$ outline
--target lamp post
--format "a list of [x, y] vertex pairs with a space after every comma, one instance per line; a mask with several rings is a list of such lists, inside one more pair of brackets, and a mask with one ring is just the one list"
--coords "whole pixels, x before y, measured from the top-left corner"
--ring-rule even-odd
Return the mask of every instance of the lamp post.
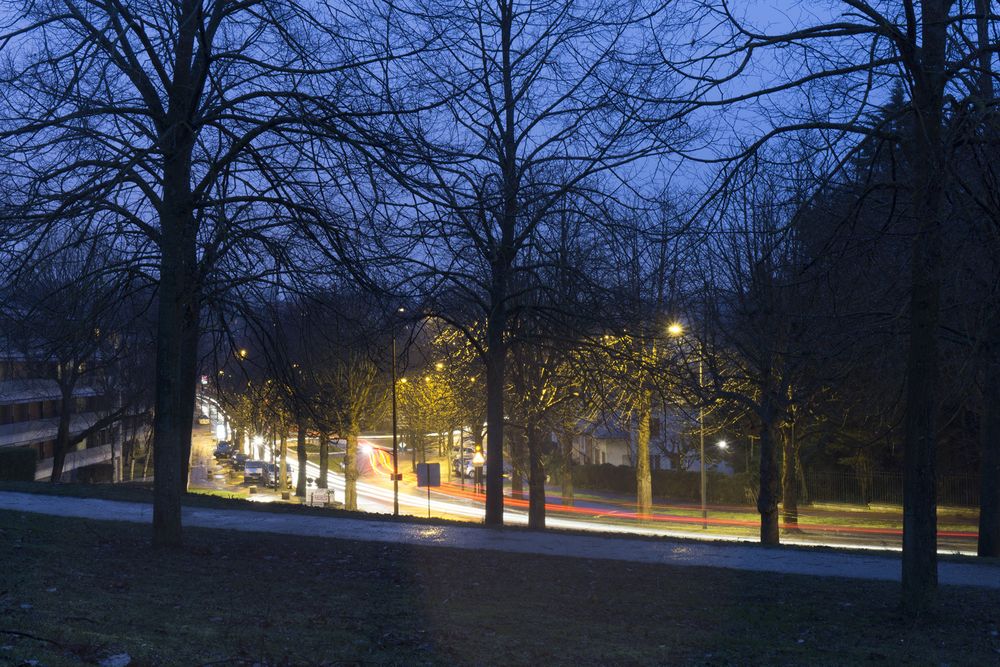
[[[700, 491], [701, 507], [703, 522], [703, 529], [707, 529], [707, 512], [706, 499], [707, 483], [705, 453], [704, 404], [699, 395], [699, 429], [700, 451]], [[699, 394], [703, 386], [703, 347], [700, 351], [698, 365], [698, 380]]]
[[485, 462], [485, 458], [481, 450], [477, 449], [472, 459], [475, 472], [475, 493], [482, 493], [483, 491], [482, 473]]
[[[706, 494], [707, 482], [705, 460], [705, 450], [704, 405], [699, 395], [699, 438], [700, 482], [700, 500], [703, 523], [703, 529], [707, 529], [707, 517]], [[698, 387], [700, 395], [703, 386], [703, 370], [704, 346], [699, 342], [698, 375]], [[673, 337], [681, 337], [685, 331], [680, 323], [673, 323], [668, 326], [668, 333]]]
[[[399, 481], [400, 477], [398, 469], [398, 442], [397, 429], [398, 431], [396, 360], [397, 353], [396, 344], [396, 336], [395, 321], [392, 322], [391, 329], [392, 340], [391, 367], [392, 397], [392, 441], [393, 463], [393, 516], [399, 516]], [[397, 313], [404, 313], [405, 309], [401, 307], [397, 309]]]

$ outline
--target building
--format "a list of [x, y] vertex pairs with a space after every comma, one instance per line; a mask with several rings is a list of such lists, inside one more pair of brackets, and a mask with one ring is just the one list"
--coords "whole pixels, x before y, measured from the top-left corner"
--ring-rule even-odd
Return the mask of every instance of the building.
[[[0, 448], [28, 446], [35, 449], [38, 457], [35, 480], [48, 480], [52, 475], [53, 453], [58, 431], [62, 401], [55, 363], [28, 358], [22, 354], [6, 351], [0, 357]], [[87, 435], [67, 453], [63, 469], [62, 480], [91, 479], [122, 480], [122, 455], [134, 450], [137, 442], [148, 435], [148, 413], [142, 412], [116, 421]], [[74, 389], [69, 431], [71, 437], [79, 435], [94, 427], [109, 411], [117, 408], [119, 400], [93, 383], [80, 381]]]
[[[613, 416], [599, 421], [579, 423], [580, 433], [573, 438], [573, 462], [580, 464], [610, 464], [634, 467], [637, 448], [637, 439], [634, 421]], [[692, 435], [692, 425], [690, 419], [678, 411], [664, 407], [654, 410], [650, 416], [650, 469], [655, 470], [700, 470], [699, 453], [696, 440]], [[708, 468], [731, 474], [732, 468], [725, 462], [713, 462], [707, 451]]]
[[575, 463], [582, 464], [594, 464], [633, 465], [634, 457], [630, 432], [614, 422], [598, 421], [598, 422], [580, 422], [580, 433], [573, 438], [573, 458]]

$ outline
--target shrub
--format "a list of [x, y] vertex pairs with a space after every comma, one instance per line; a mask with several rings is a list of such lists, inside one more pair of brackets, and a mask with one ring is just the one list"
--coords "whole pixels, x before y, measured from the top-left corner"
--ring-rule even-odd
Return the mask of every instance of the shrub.
[[[637, 488], [635, 468], [627, 466], [617, 466], [610, 464], [573, 466], [574, 487], [582, 490], [587, 489], [634, 495]], [[700, 502], [700, 473], [695, 471], [653, 470], [651, 476], [653, 497], [661, 500], [691, 502]], [[727, 475], [709, 470], [707, 474], [707, 501], [711, 503], [747, 504], [752, 494], [747, 494], [752, 482], [746, 474]]]
[[0, 448], [0, 480], [15, 481], [34, 481], [37, 461], [37, 451], [32, 447]]

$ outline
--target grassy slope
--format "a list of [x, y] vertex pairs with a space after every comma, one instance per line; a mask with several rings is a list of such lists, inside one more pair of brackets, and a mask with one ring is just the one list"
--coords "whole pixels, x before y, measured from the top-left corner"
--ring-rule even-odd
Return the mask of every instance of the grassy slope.
[[0, 511], [0, 630], [24, 632], [58, 643], [54, 644], [0, 632], [0, 665], [34, 658], [44, 664], [78, 664], [124, 650], [139, 664], [362, 664], [864, 664], [1000, 664], [1000, 596], [995, 592], [944, 588], [936, 612], [919, 622], [904, 621], [896, 612], [897, 585], [891, 584], [468, 551], [188, 529], [186, 547], [177, 551], [153, 551], [148, 545], [148, 527]]

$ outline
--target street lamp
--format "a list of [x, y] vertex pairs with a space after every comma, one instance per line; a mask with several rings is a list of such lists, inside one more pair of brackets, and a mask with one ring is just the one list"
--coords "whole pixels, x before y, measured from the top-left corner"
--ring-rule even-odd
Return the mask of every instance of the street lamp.
[[485, 462], [485, 458], [481, 450], [477, 449], [474, 454], [472, 461], [475, 472], [475, 493], [482, 493], [483, 491], [482, 473]]
[[[396, 360], [397, 354], [395, 320], [390, 325], [392, 340], [391, 377], [392, 385], [392, 441], [393, 463], [393, 495], [394, 499], [393, 510], [393, 516], [399, 516], [399, 481], [400, 477], [398, 469], [398, 441], [397, 430], [398, 426], [396, 372]], [[405, 308], [399, 307], [396, 312], [400, 314], [405, 313]]]
[[[700, 467], [700, 497], [703, 522], [703, 529], [707, 529], [706, 482], [705, 450], [704, 405], [699, 395], [699, 445]], [[704, 349], [700, 342], [699, 344], [698, 371], [698, 382], [699, 394], [703, 386], [703, 367]], [[681, 323], [670, 323], [667, 330], [672, 337], [681, 337], [684, 333], [684, 329]]]

